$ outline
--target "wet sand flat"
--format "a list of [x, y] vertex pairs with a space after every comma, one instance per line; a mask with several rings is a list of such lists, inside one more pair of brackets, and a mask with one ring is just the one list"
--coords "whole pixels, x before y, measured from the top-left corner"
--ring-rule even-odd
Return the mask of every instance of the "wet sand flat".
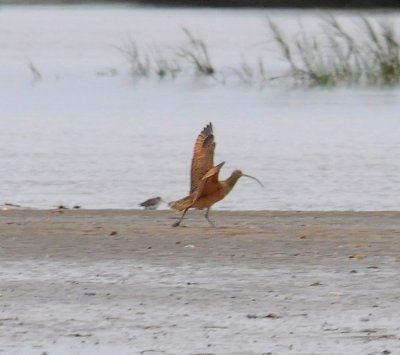
[[83, 210], [7, 210], [0, 213], [0, 352], [7, 354], [316, 354], [400, 354], [400, 326], [399, 317], [400, 295], [400, 212], [211, 212], [218, 228], [210, 228], [200, 212], [190, 212], [182, 227], [172, 229], [171, 211]]

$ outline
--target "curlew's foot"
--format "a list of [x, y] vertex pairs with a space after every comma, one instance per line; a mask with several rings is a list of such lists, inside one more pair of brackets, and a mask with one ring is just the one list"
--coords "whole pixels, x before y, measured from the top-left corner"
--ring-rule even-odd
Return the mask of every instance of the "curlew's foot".
[[171, 225], [173, 226], [171, 227], [178, 227], [180, 225], [181, 221], [179, 220], [177, 221]]
[[211, 226], [211, 227], [216, 228], [216, 225], [215, 224], [209, 217], [210, 208], [208, 208], [205, 214], [205, 216], [204, 216], [207, 221], [208, 221]]
[[216, 224], [211, 219], [210, 220], [208, 216], [205, 217], [208, 222], [209, 223], [211, 227], [216, 228]]
[[182, 215], [177, 222], [176, 222], [171, 226], [175, 227], [178, 227], [183, 219], [189, 208], [186, 208], [183, 213]]
[[212, 228], [216, 228], [217, 227], [215, 223], [211, 220], [207, 219], [207, 220]]

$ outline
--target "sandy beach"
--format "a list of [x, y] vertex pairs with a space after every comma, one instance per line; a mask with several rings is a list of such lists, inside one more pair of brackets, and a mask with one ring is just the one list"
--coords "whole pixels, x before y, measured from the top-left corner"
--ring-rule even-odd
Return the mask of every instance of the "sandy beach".
[[400, 299], [400, 212], [211, 212], [218, 228], [210, 228], [200, 212], [191, 212], [180, 228], [171, 228], [173, 211], [90, 210], [2, 210], [0, 214], [0, 352], [7, 354], [339, 354], [400, 354], [400, 325], [398, 318]]

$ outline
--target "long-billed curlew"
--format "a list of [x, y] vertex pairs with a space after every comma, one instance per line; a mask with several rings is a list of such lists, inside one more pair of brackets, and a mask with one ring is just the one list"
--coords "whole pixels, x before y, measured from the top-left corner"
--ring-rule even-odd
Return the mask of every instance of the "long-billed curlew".
[[195, 143], [191, 167], [191, 177], [190, 194], [182, 199], [168, 203], [170, 207], [183, 213], [179, 220], [172, 225], [175, 227], [179, 226], [185, 215], [190, 208], [206, 209], [205, 217], [210, 224], [214, 227], [214, 223], [209, 218], [209, 212], [212, 205], [221, 200], [230, 192], [237, 182], [239, 178], [243, 176], [251, 178], [258, 182], [262, 187], [264, 185], [257, 179], [252, 176], [244, 174], [239, 170], [235, 170], [228, 179], [221, 181], [218, 178], [220, 170], [225, 162], [219, 164], [214, 167], [214, 152], [216, 144], [214, 138], [212, 123], [209, 123], [198, 136]]

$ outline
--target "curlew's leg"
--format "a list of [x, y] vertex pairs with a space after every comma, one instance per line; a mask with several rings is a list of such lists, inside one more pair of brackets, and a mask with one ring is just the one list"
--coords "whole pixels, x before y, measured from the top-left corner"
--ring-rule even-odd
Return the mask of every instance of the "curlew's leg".
[[183, 219], [185, 215], [189, 209], [190, 208], [186, 208], [183, 213], [180, 219], [171, 226], [176, 227], [178, 227]]
[[215, 228], [216, 226], [212, 220], [210, 219], [209, 218], [209, 214], [210, 208], [211, 207], [207, 208], [205, 215], [205, 217], [211, 226]]

